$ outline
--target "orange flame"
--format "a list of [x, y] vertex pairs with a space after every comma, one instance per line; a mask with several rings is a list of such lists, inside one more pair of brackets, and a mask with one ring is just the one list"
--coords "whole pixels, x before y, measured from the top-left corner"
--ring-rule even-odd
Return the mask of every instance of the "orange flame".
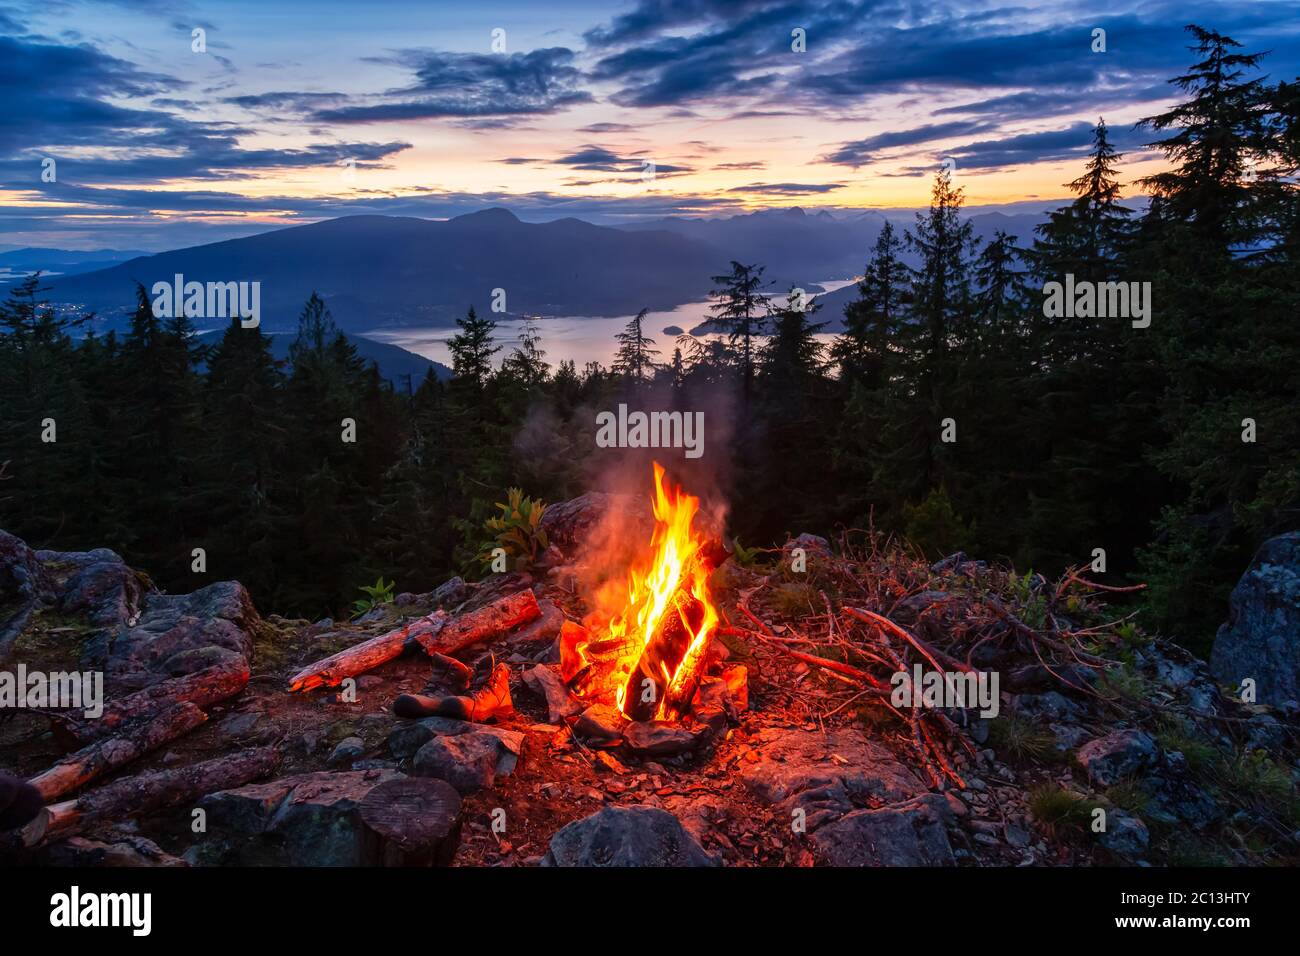
[[[648, 564], [630, 569], [624, 612], [612, 618], [606, 637], [617, 639], [632, 634], [616, 666], [609, 671], [619, 709], [623, 711], [629, 682], [642, 653], [658, 633], [667, 615], [677, 614], [690, 639], [684, 655], [671, 674], [665, 662], [660, 662], [665, 689], [656, 707], [655, 718], [666, 718], [669, 702], [679, 700], [691, 690], [691, 682], [700, 669], [709, 638], [719, 623], [719, 615], [709, 593], [708, 579], [710, 571], [702, 553], [708, 540], [694, 530], [693, 523], [701, 502], [697, 497], [683, 493], [680, 487], [665, 487], [663, 466], [653, 464], [655, 489], [652, 505], [656, 524], [651, 541], [651, 558]], [[681, 591], [698, 601], [696, 621], [688, 620], [676, 598]], [[584, 647], [575, 648], [585, 664]]]

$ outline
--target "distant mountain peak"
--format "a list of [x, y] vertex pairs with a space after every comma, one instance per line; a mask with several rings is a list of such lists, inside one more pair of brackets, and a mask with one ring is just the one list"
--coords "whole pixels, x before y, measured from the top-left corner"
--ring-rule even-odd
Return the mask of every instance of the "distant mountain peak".
[[485, 225], [512, 224], [521, 222], [513, 212], [503, 207], [492, 207], [486, 209], [456, 217], [451, 221], [480, 223]]

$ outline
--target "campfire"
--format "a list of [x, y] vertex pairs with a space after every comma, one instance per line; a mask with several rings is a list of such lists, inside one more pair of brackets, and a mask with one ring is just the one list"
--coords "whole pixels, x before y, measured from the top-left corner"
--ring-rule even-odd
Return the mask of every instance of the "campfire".
[[632, 721], [686, 721], [701, 701], [701, 686], [707, 679], [735, 686], [744, 680], [743, 669], [722, 670], [725, 651], [713, 641], [721, 617], [710, 593], [709, 580], [720, 548], [694, 526], [701, 500], [666, 482], [664, 467], [653, 463], [654, 491], [652, 500], [655, 526], [644, 560], [635, 562], [628, 574], [625, 600], [621, 609], [612, 615], [595, 612], [583, 626], [567, 620], [560, 636], [560, 676], [573, 694], [590, 703], [612, 705]]

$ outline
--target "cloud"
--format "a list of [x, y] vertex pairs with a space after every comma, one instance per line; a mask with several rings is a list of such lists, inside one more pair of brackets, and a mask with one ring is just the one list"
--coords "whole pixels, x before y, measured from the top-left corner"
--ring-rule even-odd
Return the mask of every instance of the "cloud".
[[874, 162], [877, 151], [904, 146], [910, 146], [973, 133], [990, 129], [992, 125], [986, 121], [954, 121], [945, 123], [929, 124], [902, 130], [892, 131], [861, 139], [844, 143], [823, 157], [823, 161], [839, 165], [858, 167]]
[[732, 187], [726, 191], [732, 193], [749, 193], [773, 196], [793, 196], [823, 194], [845, 187], [840, 183], [818, 184], [784, 183], [754, 183], [744, 186]]
[[[1062, 129], [1025, 133], [994, 139], [978, 141], [949, 150], [945, 153], [956, 161], [958, 170], [983, 170], [1027, 164], [1080, 158], [1088, 153], [1093, 144], [1093, 124], [1080, 121]], [[1122, 151], [1140, 149], [1142, 144], [1151, 138], [1149, 134], [1127, 128], [1111, 130], [1110, 141]]]
[[476, 54], [407, 50], [377, 61], [404, 66], [414, 73], [414, 84], [366, 98], [369, 102], [316, 109], [310, 115], [317, 122], [356, 123], [448, 117], [461, 118], [540, 114], [548, 114], [594, 99], [589, 92], [578, 88], [583, 74], [573, 65], [574, 53], [567, 48], [556, 47], [511, 54]]

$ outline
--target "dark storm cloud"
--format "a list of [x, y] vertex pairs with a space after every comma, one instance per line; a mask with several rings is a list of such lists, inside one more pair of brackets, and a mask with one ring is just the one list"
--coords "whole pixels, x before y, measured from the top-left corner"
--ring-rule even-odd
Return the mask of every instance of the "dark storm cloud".
[[591, 101], [591, 93], [578, 88], [583, 74], [573, 65], [574, 53], [566, 48], [558, 47], [509, 54], [472, 54], [422, 50], [403, 51], [378, 61], [402, 66], [414, 72], [413, 84], [372, 97], [366, 102], [316, 110], [311, 116], [320, 122], [355, 123], [449, 117], [468, 118], [552, 113], [570, 106]]

